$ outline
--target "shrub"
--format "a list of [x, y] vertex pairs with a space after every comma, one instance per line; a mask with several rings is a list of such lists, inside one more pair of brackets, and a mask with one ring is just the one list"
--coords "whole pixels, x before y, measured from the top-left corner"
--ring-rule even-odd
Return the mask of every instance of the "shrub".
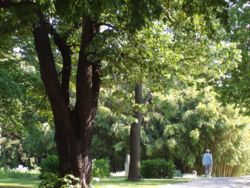
[[109, 160], [107, 159], [100, 159], [98, 160], [93, 160], [92, 172], [92, 176], [95, 177], [103, 178], [106, 177], [110, 176], [110, 167]]
[[57, 156], [53, 155], [49, 155], [47, 158], [42, 161], [40, 166], [41, 168], [40, 170], [41, 174], [40, 178], [43, 178], [45, 172], [50, 173], [57, 175], [59, 171], [59, 161]]
[[163, 159], [155, 159], [153, 160], [146, 160], [142, 161], [141, 170], [142, 176], [146, 178], [167, 178], [165, 177], [171, 178], [174, 176], [175, 166], [173, 162], [171, 161], [167, 161]]
[[46, 172], [44, 174], [43, 181], [39, 184], [39, 188], [72, 188], [76, 187], [77, 184], [79, 184], [79, 178], [77, 178], [70, 174], [68, 174], [61, 178], [57, 175], [52, 173]]
[[[59, 162], [58, 157], [54, 155], [51, 155], [42, 161], [40, 167], [41, 167], [40, 171], [41, 173], [40, 178], [43, 179], [50, 179], [55, 177], [50, 174], [55, 174], [53, 175], [58, 176], [59, 172]], [[110, 167], [109, 160], [105, 159], [101, 159], [97, 160], [93, 160], [92, 172], [92, 176], [101, 178], [108, 177], [110, 174]]]
[[182, 177], [183, 175], [180, 170], [175, 170], [174, 172], [174, 176], [177, 177]]

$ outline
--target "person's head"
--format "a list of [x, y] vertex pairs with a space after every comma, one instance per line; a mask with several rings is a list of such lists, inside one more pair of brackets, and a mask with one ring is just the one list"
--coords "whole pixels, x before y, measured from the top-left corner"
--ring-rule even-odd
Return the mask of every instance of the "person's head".
[[210, 153], [210, 149], [206, 149], [206, 153]]

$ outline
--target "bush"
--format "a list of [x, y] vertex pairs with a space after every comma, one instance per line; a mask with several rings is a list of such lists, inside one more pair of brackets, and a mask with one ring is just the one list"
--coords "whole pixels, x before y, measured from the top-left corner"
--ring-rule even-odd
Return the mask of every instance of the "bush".
[[103, 178], [106, 177], [110, 176], [110, 167], [109, 160], [107, 159], [100, 159], [98, 160], [93, 160], [92, 172], [92, 176], [95, 177]]
[[42, 161], [40, 166], [41, 168], [40, 170], [41, 174], [40, 178], [43, 178], [43, 176], [45, 172], [50, 173], [57, 175], [59, 171], [59, 161], [57, 156], [53, 155], [49, 155], [47, 158]]
[[[53, 174], [57, 176], [58, 176], [59, 172], [59, 162], [58, 157], [54, 155], [51, 155], [42, 161], [40, 167], [41, 167], [40, 171], [41, 173], [40, 178], [45, 180], [48, 174]], [[105, 159], [100, 159], [98, 160], [93, 160], [92, 172], [92, 176], [102, 178], [110, 176], [110, 167], [109, 160]]]
[[142, 176], [146, 178], [167, 178], [165, 177], [171, 178], [174, 176], [175, 166], [173, 162], [171, 161], [167, 161], [163, 159], [155, 159], [153, 160], [146, 160], [142, 161], [141, 170]]
[[177, 177], [182, 177], [183, 175], [180, 170], [175, 170], [174, 172], [174, 176]]
[[39, 188], [73, 188], [77, 186], [77, 183], [79, 186], [79, 178], [77, 178], [70, 174], [68, 174], [61, 178], [57, 175], [52, 173], [45, 172], [43, 181], [39, 184]]

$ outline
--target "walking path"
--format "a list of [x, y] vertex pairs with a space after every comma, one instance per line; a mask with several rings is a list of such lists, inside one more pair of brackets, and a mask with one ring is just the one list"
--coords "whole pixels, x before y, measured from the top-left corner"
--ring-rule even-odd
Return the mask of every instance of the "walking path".
[[162, 185], [158, 187], [161, 188], [250, 188], [250, 176], [245, 176], [241, 177], [221, 177], [203, 178], [199, 178], [193, 179], [193, 182], [175, 184], [169, 185]]

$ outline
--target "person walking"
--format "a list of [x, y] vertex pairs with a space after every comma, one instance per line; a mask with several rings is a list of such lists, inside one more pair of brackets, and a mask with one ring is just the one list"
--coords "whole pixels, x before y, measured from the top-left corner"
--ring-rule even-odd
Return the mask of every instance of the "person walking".
[[206, 149], [206, 151], [203, 156], [202, 161], [202, 163], [205, 168], [205, 177], [211, 177], [213, 162], [213, 158], [211, 153], [209, 149]]

